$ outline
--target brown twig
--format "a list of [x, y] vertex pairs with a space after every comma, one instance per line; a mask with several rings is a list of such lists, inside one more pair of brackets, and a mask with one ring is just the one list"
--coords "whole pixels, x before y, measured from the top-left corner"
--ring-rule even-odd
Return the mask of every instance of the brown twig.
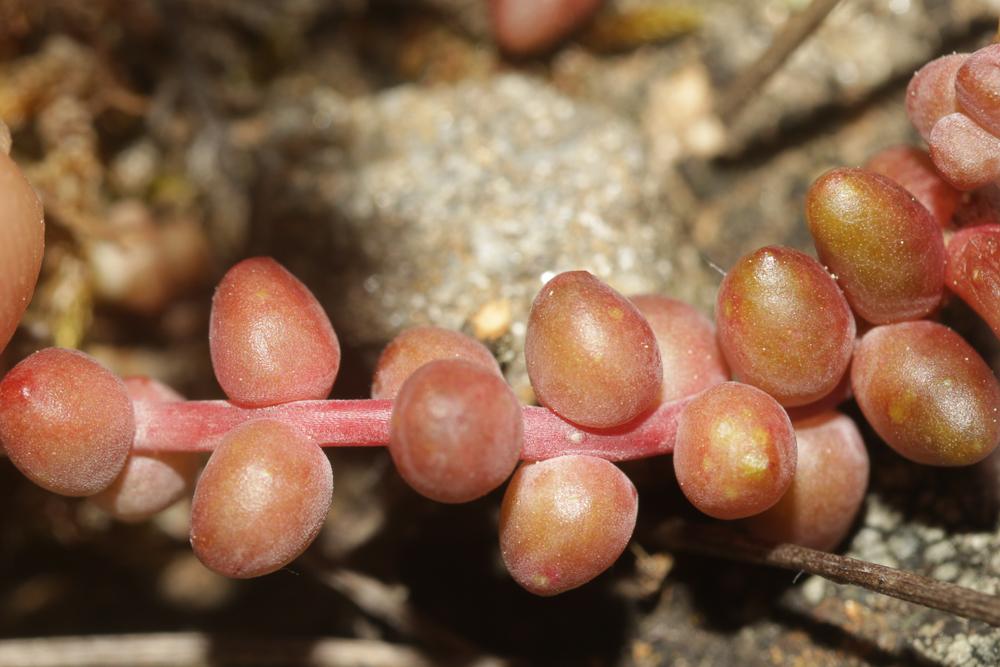
[[840, 0], [813, 0], [808, 7], [789, 19], [767, 49], [756, 61], [735, 77], [729, 86], [719, 97], [717, 110], [720, 117], [726, 122], [730, 122], [754, 91], [759, 90], [762, 85], [781, 65], [794, 50], [818, 27]]
[[848, 557], [789, 544], [770, 546], [751, 541], [724, 527], [687, 524], [679, 521], [667, 523], [657, 535], [667, 549], [773, 566], [817, 575], [836, 583], [855, 585], [882, 594], [1000, 627], [1000, 596], [991, 595], [902, 570]]

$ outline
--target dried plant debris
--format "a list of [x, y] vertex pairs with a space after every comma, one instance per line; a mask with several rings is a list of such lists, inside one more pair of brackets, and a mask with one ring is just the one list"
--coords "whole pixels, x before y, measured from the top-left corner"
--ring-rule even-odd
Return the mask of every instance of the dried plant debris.
[[0, 119], [0, 152], [7, 154], [9, 154], [11, 146], [11, 137], [9, 127]]

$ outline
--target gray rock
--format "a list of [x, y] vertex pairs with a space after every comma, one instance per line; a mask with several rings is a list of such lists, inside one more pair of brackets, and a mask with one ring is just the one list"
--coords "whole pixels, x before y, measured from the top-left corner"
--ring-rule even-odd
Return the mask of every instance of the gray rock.
[[[587, 268], [625, 294], [659, 290], [707, 307], [718, 281], [682, 236], [656, 179], [651, 178], [645, 146], [635, 125], [598, 108], [561, 95], [534, 78], [506, 74], [492, 79], [432, 89], [403, 87], [354, 101], [336, 111], [340, 146], [330, 150], [323, 169], [294, 167], [286, 202], [309, 201], [319, 209], [311, 216], [333, 218], [330, 255], [324, 263], [324, 293], [339, 332], [351, 346], [378, 347], [404, 327], [430, 323], [459, 329], [487, 304], [506, 300], [512, 309], [509, 327], [499, 346], [501, 360], [509, 363], [508, 377], [522, 396], [528, 396], [520, 351], [531, 300], [545, 281], [559, 271]], [[306, 117], [324, 116], [317, 105], [303, 112]], [[282, 220], [297, 213], [283, 211]]]

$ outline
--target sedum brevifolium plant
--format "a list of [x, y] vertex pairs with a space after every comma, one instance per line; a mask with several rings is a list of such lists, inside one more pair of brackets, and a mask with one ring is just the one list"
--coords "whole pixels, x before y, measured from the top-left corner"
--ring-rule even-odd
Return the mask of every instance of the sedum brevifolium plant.
[[[376, 364], [371, 400], [326, 401], [340, 366], [340, 346], [327, 315], [306, 286], [271, 258], [250, 258], [229, 269], [214, 295], [209, 334], [212, 363], [226, 401], [190, 401], [151, 378], [119, 378], [80, 351], [48, 348], [23, 359], [0, 383], [0, 439], [11, 462], [35, 483], [57, 494], [86, 497], [125, 522], [143, 520], [170, 505], [194, 486], [190, 541], [197, 557], [216, 573], [243, 578], [273, 573], [299, 556], [319, 533], [333, 498], [333, 476], [323, 446], [386, 446], [401, 477], [420, 495], [442, 503], [469, 502], [507, 484], [499, 516], [499, 551], [513, 578], [528, 591], [548, 597], [584, 584], [611, 566], [629, 543], [639, 509], [636, 488], [615, 462], [671, 454], [679, 486], [694, 506], [712, 518], [735, 520], [756, 539], [833, 549], [844, 539], [862, 503], [869, 474], [868, 456], [857, 426], [835, 406], [853, 397], [876, 434], [904, 458], [933, 466], [965, 466], [981, 461], [1000, 443], [1000, 385], [990, 367], [958, 333], [932, 319], [947, 292], [962, 298], [1000, 335], [1000, 44], [932, 61], [914, 76], [906, 97], [909, 114], [931, 150], [899, 146], [875, 155], [865, 168], [838, 168], [816, 179], [804, 207], [819, 259], [779, 245], [760, 248], [737, 261], [721, 283], [713, 323], [688, 305], [661, 295], [624, 296], [584, 270], [561, 273], [544, 285], [531, 307], [524, 359], [539, 406], [521, 406], [487, 347], [461, 333], [428, 326], [406, 330], [389, 344]], [[10, 270], [22, 279], [3, 281], [0, 336], [8, 340], [30, 295], [40, 263], [43, 225], [38, 200], [11, 160], [0, 152], [0, 184]], [[208, 462], [198, 477], [199, 452], [210, 452]]]

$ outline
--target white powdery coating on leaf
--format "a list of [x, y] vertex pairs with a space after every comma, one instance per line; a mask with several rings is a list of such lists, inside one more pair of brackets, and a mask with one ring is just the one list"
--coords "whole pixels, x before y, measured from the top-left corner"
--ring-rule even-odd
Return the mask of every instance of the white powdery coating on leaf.
[[942, 118], [935, 124], [929, 140], [932, 159], [943, 176], [955, 187], [962, 190], [972, 190], [1000, 180], [1000, 137], [994, 136], [963, 113], [953, 113]]
[[69, 496], [89, 496], [102, 490], [112, 483], [124, 466], [135, 434], [135, 423], [132, 403], [121, 380], [86, 354], [73, 350], [46, 348], [24, 359], [0, 383], [0, 440], [12, 462], [35, 483], [53, 492]]
[[245, 260], [230, 269], [221, 281], [213, 299], [209, 335], [211, 358], [218, 381], [231, 401], [246, 407], [260, 407], [300, 400], [319, 400], [328, 396], [341, 363], [339, 341], [326, 314], [309, 289], [282, 266], [270, 258], [257, 257]]
[[270, 420], [257, 420], [234, 429], [215, 450], [197, 485], [192, 506], [191, 543], [196, 555], [209, 568], [226, 576], [241, 578], [260, 576], [278, 570], [299, 556], [319, 533], [330, 506], [333, 484], [331, 467], [321, 448], [290, 426]]
[[627, 545], [635, 525], [638, 507], [637, 492], [628, 477], [608, 461], [594, 457], [572, 455], [522, 465], [507, 488], [501, 511], [500, 536], [501, 554], [511, 575], [521, 586], [538, 595], [550, 596], [575, 588], [591, 580], [613, 564]]
[[89, 499], [117, 519], [128, 522], [142, 521], [170, 506], [184, 495], [197, 470], [199, 458], [197, 454], [183, 453], [160, 453], [156, 454], [132, 454], [118, 478], [105, 490]]

